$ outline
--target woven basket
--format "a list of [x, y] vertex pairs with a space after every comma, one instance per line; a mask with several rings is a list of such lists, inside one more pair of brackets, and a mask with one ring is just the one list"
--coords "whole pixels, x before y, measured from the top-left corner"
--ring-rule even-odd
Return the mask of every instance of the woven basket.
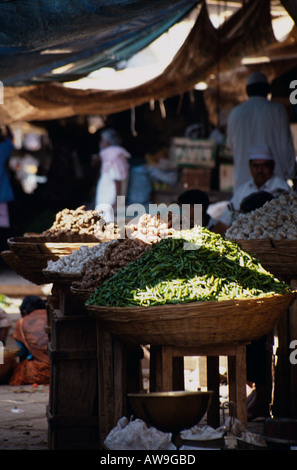
[[9, 266], [20, 276], [29, 281], [37, 285], [44, 284], [48, 282], [44, 277], [43, 273], [40, 270], [37, 265], [33, 265], [27, 266], [27, 264], [22, 261], [16, 254], [11, 251], [4, 251], [0, 253], [2, 258], [6, 263]]
[[196, 346], [250, 341], [259, 338], [270, 331], [288, 308], [295, 298], [296, 292], [282, 295], [277, 294], [260, 298], [234, 300], [224, 301], [194, 302], [176, 305], [170, 305], [146, 307], [110, 307], [85, 305], [91, 316], [101, 323], [102, 327], [108, 331], [114, 336], [128, 343], [141, 344], [181, 346]]
[[73, 250], [78, 249], [83, 245], [90, 246], [95, 246], [102, 242], [101, 241], [91, 242], [54, 242], [46, 240], [47, 239], [42, 240], [35, 237], [14, 237], [7, 240], [9, 247], [13, 252], [19, 256], [28, 256], [45, 255], [54, 257], [57, 259], [61, 256], [67, 255], [71, 254]]
[[86, 302], [89, 297], [93, 294], [94, 294], [94, 290], [90, 289], [83, 289], [72, 286], [70, 288], [70, 292], [82, 300]]
[[72, 233], [67, 233], [55, 234], [49, 235], [51, 234], [45, 235], [33, 233], [27, 233], [22, 237], [17, 237], [21, 240], [22, 239], [43, 243], [51, 242], [52, 243], [85, 243], [83, 242], [100, 243], [102, 240], [102, 238], [98, 239], [95, 235], [91, 234], [84, 234]]
[[297, 276], [297, 240], [256, 240], [235, 240], [241, 247], [245, 251], [256, 257], [261, 263], [263, 267], [272, 273], [277, 277], [280, 276], [284, 276], [292, 278]]
[[43, 270], [47, 268], [48, 260], [57, 261], [60, 257], [70, 255], [74, 250], [78, 250], [83, 245], [90, 246], [94, 246], [98, 245], [99, 241], [95, 242], [57, 243], [45, 241], [41, 241], [40, 237], [35, 236], [17, 237], [8, 239], [7, 242], [11, 251], [17, 256], [22, 266], [22, 270], [25, 274], [20, 274], [26, 279], [38, 285], [42, 284], [46, 284], [50, 282], [44, 275]]

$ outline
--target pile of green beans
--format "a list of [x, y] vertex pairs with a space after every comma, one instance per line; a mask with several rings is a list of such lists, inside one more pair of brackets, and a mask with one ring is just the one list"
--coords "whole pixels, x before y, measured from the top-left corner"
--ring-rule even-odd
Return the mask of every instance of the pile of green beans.
[[289, 286], [264, 269], [258, 260], [241, 249], [238, 244], [229, 240], [202, 227], [196, 227], [192, 229], [174, 232], [171, 238], [166, 238], [155, 244], [137, 260], [131, 263], [111, 278], [101, 283], [88, 300], [88, 305], [122, 306], [147, 306], [199, 301], [227, 300], [290, 292]]

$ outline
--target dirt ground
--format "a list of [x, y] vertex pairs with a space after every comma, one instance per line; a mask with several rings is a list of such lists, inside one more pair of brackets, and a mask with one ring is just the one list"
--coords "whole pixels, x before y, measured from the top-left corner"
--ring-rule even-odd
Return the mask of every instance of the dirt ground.
[[[47, 444], [48, 438], [47, 434], [48, 428], [46, 413], [46, 409], [49, 399], [49, 386], [41, 385], [34, 387], [32, 385], [18, 386], [12, 386], [0, 384], [0, 450], [48, 450]], [[11, 301], [11, 306], [5, 310], [10, 316], [12, 323], [7, 341], [7, 347], [15, 348], [16, 344], [12, 336], [16, 321], [20, 318], [19, 307], [23, 298], [28, 294], [42, 295], [43, 291], [41, 287], [35, 285], [15, 274], [12, 270], [5, 268], [1, 265], [0, 272], [0, 293], [5, 294]]]
[[47, 441], [48, 438], [47, 433], [48, 428], [46, 414], [46, 409], [49, 399], [49, 387], [44, 385], [33, 387], [32, 385], [18, 386], [0, 385], [0, 450], [48, 450]]

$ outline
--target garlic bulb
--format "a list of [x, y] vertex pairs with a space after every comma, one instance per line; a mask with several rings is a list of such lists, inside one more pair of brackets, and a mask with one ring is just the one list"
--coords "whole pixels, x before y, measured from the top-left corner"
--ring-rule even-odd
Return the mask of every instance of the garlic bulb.
[[103, 242], [97, 245], [93, 246], [82, 245], [79, 249], [71, 251], [73, 252], [67, 256], [63, 256], [56, 261], [48, 260], [46, 271], [70, 274], [81, 274], [83, 269], [85, 265], [94, 259], [99, 258], [99, 259], [103, 258], [106, 250], [110, 243], [114, 243], [115, 240], [111, 241]]
[[297, 239], [297, 192], [291, 191], [267, 202], [261, 207], [249, 213], [240, 215], [226, 231], [226, 237], [230, 239], [273, 239], [277, 240], [288, 239], [293, 240]]

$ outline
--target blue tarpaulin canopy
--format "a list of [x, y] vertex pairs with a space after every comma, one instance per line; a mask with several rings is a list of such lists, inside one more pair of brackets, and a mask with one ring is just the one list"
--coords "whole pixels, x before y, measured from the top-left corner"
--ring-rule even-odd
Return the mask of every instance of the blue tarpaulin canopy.
[[[0, 106], [0, 120], [5, 123], [21, 120], [51, 119], [79, 114], [110, 114], [134, 107], [153, 99], [163, 99], [192, 90], [197, 82], [217, 73], [219, 63], [220, 71], [235, 69], [246, 55], [262, 52], [275, 41], [272, 29], [269, 0], [256, 0], [238, 1], [238, 10], [219, 27], [215, 28], [210, 20], [207, 6], [204, 0], [50, 0], [0, 0], [0, 80], [5, 84], [5, 104]], [[77, 90], [64, 87], [63, 82], [75, 80], [103, 67], [115, 67], [120, 62], [129, 58], [149, 44], [175, 24], [188, 16], [198, 4], [200, 10], [195, 23], [184, 43], [171, 62], [160, 75], [138, 86], [120, 90]], [[297, 10], [295, 0], [282, 0], [283, 5], [296, 23]]]
[[[199, 1], [194, 0], [55, 0], [0, 0], [0, 78], [4, 85], [17, 85], [37, 82], [65, 80], [86, 75], [95, 70], [105, 66], [114, 66], [120, 61], [128, 58], [149, 44], [188, 14]], [[67, 73], [51, 74], [52, 70], [68, 65]]]

